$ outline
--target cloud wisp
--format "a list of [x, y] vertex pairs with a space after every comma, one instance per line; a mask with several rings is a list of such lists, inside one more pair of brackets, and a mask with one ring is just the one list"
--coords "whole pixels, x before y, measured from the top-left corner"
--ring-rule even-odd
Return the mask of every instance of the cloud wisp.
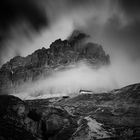
[[108, 91], [118, 87], [117, 81], [115, 79], [109, 68], [105, 67], [98, 69], [98, 70], [84, 63], [80, 63], [76, 65], [75, 65], [70, 68], [63, 70], [53, 73], [49, 77], [41, 79], [33, 83], [27, 83], [23, 86], [16, 90], [16, 94], [13, 94], [23, 99], [32, 99], [50, 97], [63, 96], [75, 95], [79, 94], [79, 90], [83, 89], [84, 90], [90, 90], [96, 93], [98, 93]]

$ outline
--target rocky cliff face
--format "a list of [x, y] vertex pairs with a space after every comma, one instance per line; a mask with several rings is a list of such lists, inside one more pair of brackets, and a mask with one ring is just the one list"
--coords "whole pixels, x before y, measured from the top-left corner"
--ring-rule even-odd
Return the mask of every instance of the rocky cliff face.
[[88, 36], [83, 33], [81, 33], [77, 31], [76, 30], [68, 40], [63, 40], [59, 39], [52, 43], [48, 49], [44, 48], [37, 50], [33, 53], [27, 57], [23, 57], [19, 56], [15, 57], [5, 64], [4, 64], [0, 70], [0, 92], [3, 93], [10, 93], [15, 92], [12, 90], [15, 90], [17, 86], [21, 85], [25, 82], [30, 81], [34, 81], [38, 79], [42, 76], [44, 77], [48, 75], [57, 68], [58, 70], [61, 65], [61, 67], [65, 67], [71, 64], [75, 64], [82, 61], [85, 61], [90, 64], [96, 67], [96, 68], [100, 67], [104, 65], [108, 65], [110, 63], [109, 56], [105, 54], [105, 52], [101, 46], [97, 44], [88, 42], [89, 43], [85, 42], [85, 40]]
[[46, 99], [30, 100], [23, 101], [14, 96], [6, 95], [0, 95], [0, 139], [3, 140], [33, 140], [96, 140], [133, 140], [140, 139], [140, 84], [135, 84], [123, 88], [106, 93], [95, 94], [81, 94], [75, 97], [63, 97]]

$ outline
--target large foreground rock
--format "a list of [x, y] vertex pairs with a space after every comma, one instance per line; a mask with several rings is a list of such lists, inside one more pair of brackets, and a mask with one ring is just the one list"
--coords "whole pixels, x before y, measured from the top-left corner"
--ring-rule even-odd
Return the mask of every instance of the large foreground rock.
[[38, 140], [102, 140], [133, 140], [140, 139], [140, 84], [135, 84], [123, 88], [106, 93], [94, 94], [82, 94], [75, 97], [61, 97], [45, 99], [29, 100], [23, 101], [16, 97], [8, 95], [0, 95], [0, 139], [3, 140]]

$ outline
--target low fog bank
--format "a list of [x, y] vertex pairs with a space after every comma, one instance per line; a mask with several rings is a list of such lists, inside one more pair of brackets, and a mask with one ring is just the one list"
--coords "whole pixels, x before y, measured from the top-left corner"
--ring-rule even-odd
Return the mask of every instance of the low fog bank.
[[24, 86], [20, 87], [14, 95], [17, 96], [22, 99], [29, 99], [44, 98], [53, 97], [75, 95], [79, 93], [79, 90], [90, 90], [94, 92], [94, 93], [98, 93], [105, 92], [111, 90], [115, 88], [118, 88], [118, 84], [114, 77], [112, 72], [110, 68], [108, 67], [103, 67], [99, 69], [98, 70], [84, 63], [79, 63], [81, 64], [78, 64], [74, 67], [61, 71], [56, 72], [44, 79], [41, 79], [33, 83], [26, 83]]

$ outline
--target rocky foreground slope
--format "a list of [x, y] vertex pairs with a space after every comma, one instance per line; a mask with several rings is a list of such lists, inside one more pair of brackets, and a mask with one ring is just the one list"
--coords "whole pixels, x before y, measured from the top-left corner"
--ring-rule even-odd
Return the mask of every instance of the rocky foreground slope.
[[107, 93], [95, 94], [81, 94], [75, 97], [64, 97], [44, 99], [33, 100], [29, 100], [23, 101], [16, 97], [8, 95], [0, 95], [0, 140], [139, 140], [140, 138], [140, 84], [134, 84], [120, 89], [111, 91]]
[[86, 34], [75, 31], [69, 39], [65, 40], [63, 40], [59, 39], [52, 43], [48, 49], [44, 48], [37, 50], [33, 53], [27, 57], [23, 57], [19, 56], [15, 57], [1, 67], [0, 72], [0, 92], [3, 93], [11, 93], [15, 92], [16, 88], [23, 84], [23, 83], [31, 81], [35, 81], [39, 79], [41, 77], [45, 77], [57, 69], [68, 66], [72, 64], [75, 64], [81, 61], [85, 61], [94, 66], [97, 68], [104, 65], [108, 65], [110, 62], [109, 56], [105, 54], [105, 52], [101, 46], [97, 44], [88, 42], [85, 42], [85, 40], [88, 36]]

